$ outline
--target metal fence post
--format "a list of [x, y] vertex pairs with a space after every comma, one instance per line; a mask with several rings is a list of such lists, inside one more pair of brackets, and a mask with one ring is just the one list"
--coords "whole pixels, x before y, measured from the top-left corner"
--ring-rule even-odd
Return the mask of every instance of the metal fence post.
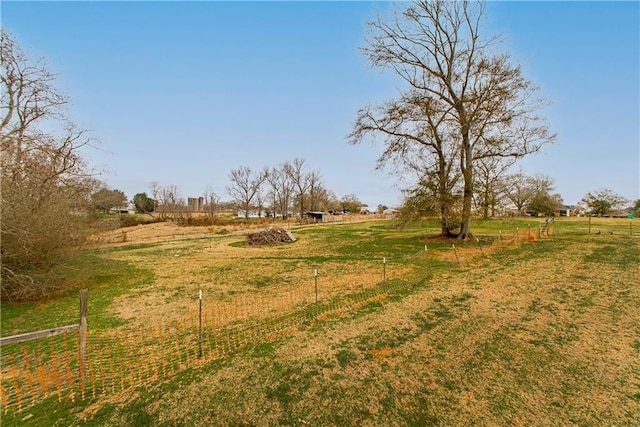
[[316, 316], [320, 315], [319, 314], [318, 295], [318, 273], [317, 269], [314, 269], [315, 290], [315, 300], [316, 312]]
[[199, 293], [199, 314], [198, 333], [198, 358], [202, 358], [202, 291], [200, 288]]
[[87, 316], [88, 306], [88, 289], [82, 289], [80, 292], [80, 316], [78, 333], [79, 331], [79, 352], [80, 358], [79, 363], [81, 379], [84, 383], [88, 367], [87, 348], [88, 326]]

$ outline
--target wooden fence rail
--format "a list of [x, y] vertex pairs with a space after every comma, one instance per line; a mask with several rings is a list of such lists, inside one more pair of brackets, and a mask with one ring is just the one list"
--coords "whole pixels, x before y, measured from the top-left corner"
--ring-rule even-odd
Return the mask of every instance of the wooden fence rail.
[[47, 337], [52, 337], [64, 333], [78, 331], [79, 337], [79, 343], [80, 359], [85, 367], [87, 358], [86, 346], [88, 329], [87, 315], [88, 299], [88, 290], [83, 288], [80, 292], [80, 318], [78, 324], [64, 326], [43, 330], [4, 337], [0, 337], [0, 346], [20, 343]]
[[0, 346], [5, 345], [20, 343], [46, 337], [51, 337], [67, 332], [72, 332], [80, 329], [80, 324], [73, 324], [75, 325], [70, 325], [59, 327], [27, 333], [5, 337], [0, 337]]

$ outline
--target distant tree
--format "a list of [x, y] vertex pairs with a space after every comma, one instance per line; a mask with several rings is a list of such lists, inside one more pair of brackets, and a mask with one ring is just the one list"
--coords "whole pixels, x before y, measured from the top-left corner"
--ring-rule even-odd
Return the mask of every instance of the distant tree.
[[376, 209], [376, 213], [381, 214], [386, 210], [389, 208], [387, 206], [382, 204], [378, 204], [377, 208]]
[[166, 213], [160, 201], [161, 194], [162, 188], [157, 181], [152, 181], [149, 185], [152, 200], [154, 200], [154, 211], [159, 215], [161, 219], [166, 219]]
[[631, 213], [633, 213], [635, 217], [640, 217], [640, 199], [638, 199], [633, 203]]
[[269, 187], [268, 192], [274, 214], [275, 215], [281, 215], [283, 219], [287, 219], [290, 210], [294, 189], [293, 183], [283, 164], [278, 167], [274, 167], [268, 171], [266, 178]]
[[531, 212], [548, 216], [553, 216], [562, 204], [562, 199], [559, 194], [537, 193], [533, 197], [528, 206], [528, 211]]
[[353, 213], [360, 213], [360, 207], [364, 205], [355, 194], [348, 194], [339, 199], [343, 210]]
[[188, 210], [184, 199], [181, 195], [179, 188], [175, 185], [170, 185], [165, 187], [161, 186], [158, 182], [154, 181], [149, 184], [155, 205], [154, 211], [158, 213], [161, 219], [166, 219], [170, 218], [175, 222], [180, 222], [183, 216]]
[[323, 186], [321, 177], [320, 172], [315, 170], [309, 172], [307, 176], [308, 184], [308, 188], [307, 192], [308, 196], [308, 205], [310, 211], [324, 211], [323, 197], [325, 190]]
[[134, 205], [137, 213], [143, 214], [150, 213], [154, 212], [156, 204], [154, 199], [148, 197], [147, 192], [139, 193], [133, 196], [132, 202]]
[[475, 200], [484, 220], [496, 216], [496, 210], [505, 196], [501, 178], [505, 175], [507, 170], [516, 161], [512, 158], [504, 158], [492, 156], [480, 159], [476, 164], [475, 183], [476, 195]]
[[505, 196], [516, 208], [520, 216], [524, 216], [526, 213], [526, 209], [535, 193], [535, 189], [532, 185], [531, 178], [521, 172], [504, 176], [501, 181], [500, 186]]
[[94, 210], [91, 209], [91, 195], [96, 189], [81, 151], [92, 142], [84, 130], [76, 128], [65, 112], [70, 100], [55, 87], [55, 75], [49, 71], [42, 60], [34, 60], [24, 53], [9, 33], [0, 29], [0, 163], [2, 208], [0, 213], [1, 247], [1, 266], [0, 297], [2, 301], [39, 300], [66, 286], [54, 274], [54, 267], [62, 265], [74, 255], [91, 231]]
[[[548, 130], [545, 120], [537, 113], [543, 102], [535, 97], [537, 88], [523, 76], [520, 67], [512, 65], [509, 55], [497, 53], [495, 47], [497, 38], [482, 38], [480, 26], [485, 10], [484, 2], [433, 0], [417, 0], [406, 6], [402, 4], [399, 10], [387, 19], [380, 18], [368, 23], [370, 35], [363, 51], [373, 66], [390, 69], [408, 85], [397, 100], [391, 101], [374, 114], [370, 114], [371, 108], [361, 109], [350, 140], [355, 143], [361, 142], [363, 133], [369, 133], [371, 128], [390, 136], [386, 145], [397, 143], [397, 135], [409, 143], [430, 149], [425, 142], [439, 138], [455, 153], [463, 184], [460, 239], [468, 239], [471, 235], [472, 202], [475, 181], [474, 168], [478, 160], [489, 157], [508, 157], [519, 158], [539, 150], [541, 145], [554, 139]], [[420, 116], [405, 113], [407, 104], [411, 111], [425, 110], [418, 125], [408, 126]], [[395, 123], [401, 123], [400, 132], [396, 135], [394, 127]], [[430, 138], [424, 139], [424, 131], [433, 133]], [[433, 126], [437, 127], [438, 132], [431, 132]]]
[[103, 188], [92, 194], [91, 199], [95, 209], [105, 213], [108, 213], [110, 209], [115, 208], [122, 207], [126, 207], [127, 203], [127, 198], [125, 193], [120, 190], [112, 190], [107, 188]]
[[217, 211], [218, 207], [220, 203], [220, 198], [211, 187], [207, 187], [204, 194], [205, 213], [210, 216], [214, 216]]
[[553, 216], [562, 204], [562, 199], [560, 195], [556, 193], [553, 193], [554, 187], [552, 178], [546, 175], [541, 174], [537, 174], [528, 179], [531, 193], [532, 194], [526, 208], [528, 212], [550, 216]]
[[333, 212], [342, 211], [342, 205], [340, 201], [334, 192], [325, 188], [323, 185], [318, 191], [318, 201], [321, 211], [329, 211]]
[[307, 196], [307, 192], [309, 189], [311, 184], [310, 179], [310, 174], [307, 170], [307, 165], [306, 160], [300, 158], [296, 158], [291, 162], [285, 163], [284, 168], [285, 171], [289, 176], [295, 190], [294, 200], [299, 209], [300, 218], [303, 218], [305, 210]]
[[586, 206], [588, 214], [594, 216], [605, 216], [622, 208], [628, 202], [625, 198], [609, 189], [602, 189], [592, 193], [592, 192], [587, 193], [582, 200], [582, 201]]
[[258, 172], [254, 172], [248, 167], [243, 166], [239, 168], [232, 170], [229, 175], [230, 184], [226, 188], [227, 193], [231, 196], [233, 200], [244, 213], [245, 219], [249, 219], [249, 213], [256, 201], [261, 188], [268, 176], [268, 170], [266, 169]]
[[176, 185], [170, 185], [162, 189], [161, 194], [161, 204], [165, 210], [165, 212], [169, 212], [173, 221], [177, 223], [181, 221], [184, 213], [188, 210], [185, 201]]

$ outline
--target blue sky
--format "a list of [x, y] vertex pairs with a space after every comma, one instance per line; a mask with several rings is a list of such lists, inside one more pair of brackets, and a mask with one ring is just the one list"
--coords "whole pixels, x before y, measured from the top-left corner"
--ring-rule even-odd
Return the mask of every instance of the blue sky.
[[[401, 197], [395, 177], [373, 170], [381, 148], [367, 144], [352, 146], [345, 142], [359, 107], [393, 97], [402, 83], [391, 74], [371, 69], [357, 49], [364, 45], [365, 23], [373, 18], [377, 10], [392, 7], [391, 3], [349, 2], [1, 2], [1, 25], [15, 35], [20, 46], [34, 56], [44, 56], [50, 68], [60, 75], [60, 86], [74, 100], [70, 112], [77, 123], [92, 130], [100, 148], [87, 154], [92, 164], [107, 171], [100, 179], [129, 195], [149, 190], [149, 182], [178, 186], [183, 197], [198, 196], [210, 185], [224, 200], [229, 171], [244, 165], [257, 169], [301, 157], [321, 172], [325, 185], [340, 197], [353, 192], [370, 206], [399, 204]], [[631, 200], [640, 197], [640, 122], [639, 31], [640, 13], [639, 2], [492, 2], [488, 3], [486, 33], [502, 32], [506, 41], [501, 45], [523, 66], [524, 74], [537, 83], [551, 105], [546, 110], [552, 130], [558, 133], [557, 143], [521, 163], [526, 173], [544, 173], [554, 178], [556, 189], [569, 205], [578, 202], [587, 192], [607, 187]]]

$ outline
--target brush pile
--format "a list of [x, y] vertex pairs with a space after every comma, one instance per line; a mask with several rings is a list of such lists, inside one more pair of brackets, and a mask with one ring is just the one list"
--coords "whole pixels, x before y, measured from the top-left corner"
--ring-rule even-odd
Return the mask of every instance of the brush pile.
[[269, 228], [253, 233], [247, 234], [247, 245], [266, 245], [278, 243], [287, 243], [292, 242], [296, 240], [294, 236], [287, 230], [277, 227], [269, 227]]

